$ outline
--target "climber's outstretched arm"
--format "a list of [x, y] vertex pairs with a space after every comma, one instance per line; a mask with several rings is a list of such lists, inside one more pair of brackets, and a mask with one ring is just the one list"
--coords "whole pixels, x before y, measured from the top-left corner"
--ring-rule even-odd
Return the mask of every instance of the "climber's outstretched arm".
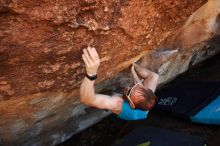
[[[106, 109], [110, 110], [114, 113], [120, 113], [121, 111], [122, 102], [123, 100], [119, 97], [116, 96], [112, 97], [107, 95], [99, 94], [95, 94], [94, 86], [95, 80], [89, 79], [89, 77], [85, 77], [82, 82], [80, 89], [80, 96], [81, 102], [89, 106], [92, 106], [101, 109]], [[91, 77], [97, 75], [97, 71], [100, 64], [100, 61], [99, 56], [95, 48], [88, 47], [88, 48], [83, 50], [82, 58], [86, 66], [86, 69], [87, 75]]]

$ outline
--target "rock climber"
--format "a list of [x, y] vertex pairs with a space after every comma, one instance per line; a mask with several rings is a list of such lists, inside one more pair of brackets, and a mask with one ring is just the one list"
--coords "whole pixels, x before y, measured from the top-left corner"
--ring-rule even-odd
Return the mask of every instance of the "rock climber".
[[119, 118], [126, 120], [138, 120], [147, 118], [148, 113], [154, 106], [156, 104], [157, 98], [154, 93], [157, 85], [158, 78], [159, 78], [158, 74], [151, 71], [135, 63], [131, 66], [131, 71], [134, 83], [133, 87], [125, 87], [123, 95], [117, 94], [111, 95], [97, 94], [95, 93], [94, 84], [97, 77], [97, 73], [100, 63], [100, 59], [96, 49], [92, 47], [89, 47], [83, 50], [82, 58], [85, 64], [86, 70], [86, 75], [82, 82], [80, 89], [80, 99], [83, 104], [94, 107], [100, 109], [106, 109], [118, 115]]

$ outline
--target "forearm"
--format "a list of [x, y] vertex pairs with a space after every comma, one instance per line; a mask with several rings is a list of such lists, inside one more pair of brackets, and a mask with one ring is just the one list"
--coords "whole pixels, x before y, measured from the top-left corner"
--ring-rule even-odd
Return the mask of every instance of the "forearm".
[[88, 105], [88, 106], [92, 106], [100, 109], [108, 109], [109, 107], [108, 102], [109, 104], [108, 99], [110, 99], [110, 96], [101, 94], [95, 94], [94, 83], [96, 81], [93, 81], [89, 80], [86, 76], [83, 80], [82, 85], [81, 83], [80, 94], [80, 98], [82, 103]]
[[138, 76], [135, 70], [134, 71], [134, 66], [132, 66], [131, 71], [134, 83], [135, 84], [142, 82], [141, 81], [141, 80]]
[[88, 105], [88, 106], [92, 106], [101, 109], [108, 109], [115, 113], [120, 112], [121, 108], [122, 99], [120, 97], [116, 98], [110, 98], [110, 96], [101, 94], [95, 94], [94, 84], [96, 78], [92, 78], [95, 76], [93, 75], [97, 75], [98, 68], [100, 64], [100, 61], [99, 56], [95, 48], [88, 47], [88, 48], [83, 50], [82, 58], [86, 66], [86, 71], [87, 75], [83, 80], [80, 89], [80, 98], [82, 103]]
[[150, 78], [154, 78], [160, 76], [158, 74], [150, 70], [148, 70], [148, 69], [136, 64], [134, 64], [135, 70], [140, 77], [144, 79]]
[[159, 77], [160, 76], [156, 73], [149, 70], [145, 68], [140, 66], [141, 65], [134, 64], [135, 70], [136, 70], [138, 75], [142, 78], [144, 79], [144, 83], [143, 84], [146, 89], [150, 89], [154, 92], [156, 88]]
[[94, 83], [96, 81], [92, 81], [90, 80], [86, 77], [85, 77], [82, 82], [80, 89], [80, 98], [81, 102], [87, 105], [93, 106], [92, 105], [93, 101], [95, 100], [95, 96]]

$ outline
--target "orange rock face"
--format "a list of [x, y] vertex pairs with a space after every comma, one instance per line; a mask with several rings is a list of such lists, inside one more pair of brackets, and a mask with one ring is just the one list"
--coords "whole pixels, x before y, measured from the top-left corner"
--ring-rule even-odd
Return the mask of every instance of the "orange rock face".
[[[1, 98], [8, 99], [15, 97], [25, 96], [37, 93], [48, 92], [53, 92], [59, 90], [62, 92], [71, 92], [79, 86], [81, 80], [84, 75], [83, 64], [81, 60], [82, 49], [90, 45], [97, 48], [103, 60], [101, 71], [106, 70], [110, 73], [122, 63], [130, 60], [148, 49], [152, 49], [156, 46], [173, 31], [182, 26], [185, 19], [205, 2], [204, 0], [185, 1], [177, 0], [175, 2], [169, 1], [108, 1], [94, 0], [74, 1], [70, 0], [52, 1], [23, 1], [17, 0], [12, 2], [2, 1], [1, 28], [1, 41], [0, 52], [1, 59], [0, 66], [2, 67], [1, 72]], [[99, 74], [101, 78], [105, 75]]]
[[[92, 109], [87, 109], [79, 103], [78, 90], [85, 73], [84, 65], [81, 58], [82, 49], [88, 46], [96, 47], [101, 57], [101, 66], [98, 74], [99, 76], [97, 88], [100, 90], [110, 84], [112, 85], [116, 83], [113, 78], [120, 77], [119, 73], [126, 69], [130, 64], [138, 59], [151, 50], [165, 46], [175, 50], [187, 48], [191, 48], [200, 43], [206, 41], [215, 36], [218, 29], [219, 17], [219, 2], [216, 0], [210, 0], [207, 4], [205, 0], [114, 0], [35, 0], [29, 1], [25, 0], [1, 0], [0, 3], [0, 111], [0, 145], [54, 145], [60, 143], [73, 134], [87, 127], [110, 113], [103, 111], [95, 111]], [[199, 27], [203, 27], [203, 20], [205, 23], [203, 31], [198, 30], [193, 34], [193, 38], [199, 38], [192, 42], [189, 41], [190, 32]], [[142, 62], [143, 65], [150, 66], [146, 61], [149, 56], [145, 55]], [[159, 62], [165, 63], [165, 60], [161, 60], [159, 55]], [[206, 15], [207, 9], [212, 11]], [[192, 14], [198, 9], [198, 14]], [[158, 69], [161, 66], [154, 66]], [[190, 17], [186, 23], [185, 22], [190, 15]], [[206, 35], [207, 32], [212, 35]]]

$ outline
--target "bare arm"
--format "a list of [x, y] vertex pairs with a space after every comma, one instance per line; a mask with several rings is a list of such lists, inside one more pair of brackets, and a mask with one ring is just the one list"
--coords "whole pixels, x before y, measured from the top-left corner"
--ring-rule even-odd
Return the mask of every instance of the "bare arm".
[[158, 74], [147, 69], [139, 65], [134, 63], [134, 70], [138, 76], [139, 74], [139, 76], [144, 79], [144, 83], [143, 84], [146, 89], [150, 89], [154, 92], [156, 90], [157, 84], [159, 77], [159, 75]]
[[134, 63], [131, 68], [132, 77], [133, 77], [134, 84], [140, 83], [141, 81], [141, 80], [137, 74], [134, 68]]
[[[95, 94], [94, 85], [95, 81], [93, 80], [91, 80], [86, 77], [85, 77], [82, 82], [80, 89], [80, 96], [81, 102], [89, 106], [92, 106], [101, 109], [106, 109], [110, 110], [115, 113], [120, 113], [122, 105], [122, 99], [119, 97], [112, 97], [107, 95], [99, 94]], [[83, 53], [82, 57], [84, 62], [86, 66], [86, 71], [89, 76], [96, 75], [97, 73], [98, 68], [100, 64], [100, 60], [97, 52], [95, 48], [91, 48], [89, 46], [88, 48], [83, 50]]]
[[120, 103], [122, 104], [122, 101], [120, 97], [116, 96], [112, 97], [108, 95], [100, 94], [95, 94], [94, 87], [94, 81], [90, 81], [87, 77], [85, 77], [81, 85], [80, 92], [81, 102], [89, 106], [95, 107], [99, 109], [106, 109], [110, 110], [115, 113], [119, 113], [121, 110], [121, 108], [117, 108], [121, 106]]

